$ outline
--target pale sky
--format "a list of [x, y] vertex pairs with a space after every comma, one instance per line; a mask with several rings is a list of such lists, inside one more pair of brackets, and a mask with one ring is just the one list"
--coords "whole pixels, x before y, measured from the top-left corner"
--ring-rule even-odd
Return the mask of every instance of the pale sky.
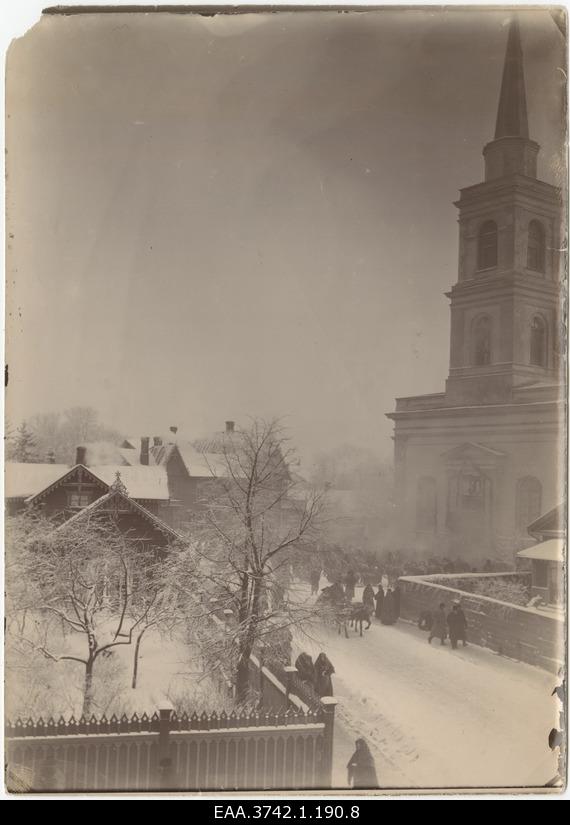
[[[226, 418], [244, 422], [247, 416], [284, 416], [304, 458], [346, 442], [369, 446], [387, 458], [392, 454], [391, 424], [385, 417], [397, 396], [443, 391], [448, 364], [449, 310], [444, 294], [457, 277], [456, 201], [460, 188], [483, 180], [482, 146], [493, 138], [509, 12], [433, 9], [344, 14], [316, 12], [207, 18], [161, 14], [111, 14], [46, 17], [10, 48], [7, 70], [8, 232], [8, 417], [13, 424], [36, 413], [80, 405], [97, 407], [104, 422], [130, 434], [159, 434], [175, 423], [184, 438], [221, 428]], [[563, 39], [547, 10], [520, 13], [527, 86], [530, 136], [542, 144], [538, 176], [554, 184], [561, 156]]]

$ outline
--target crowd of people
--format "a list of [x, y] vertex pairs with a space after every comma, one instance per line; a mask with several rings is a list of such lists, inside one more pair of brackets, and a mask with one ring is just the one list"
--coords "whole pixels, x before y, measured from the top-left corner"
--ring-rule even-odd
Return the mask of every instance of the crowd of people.
[[388, 551], [378, 555], [353, 548], [344, 548], [334, 545], [319, 550], [313, 554], [310, 563], [311, 567], [309, 576], [313, 593], [318, 593], [318, 583], [321, 572], [330, 582], [344, 581], [349, 573], [355, 577], [355, 584], [375, 585], [385, 579], [392, 582], [403, 576], [430, 575], [443, 574], [509, 572], [513, 565], [503, 564], [495, 560], [482, 558], [471, 564], [460, 558], [451, 558], [447, 556], [432, 555], [426, 559], [407, 558], [405, 553]]

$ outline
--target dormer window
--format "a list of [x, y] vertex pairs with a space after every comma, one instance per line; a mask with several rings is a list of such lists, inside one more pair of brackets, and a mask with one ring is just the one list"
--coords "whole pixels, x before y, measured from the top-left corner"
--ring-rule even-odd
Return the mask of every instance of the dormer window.
[[542, 273], [545, 269], [545, 243], [544, 230], [542, 225], [538, 220], [533, 220], [529, 222], [528, 236], [527, 259], [527, 268]]
[[478, 247], [477, 266], [478, 270], [483, 270], [493, 268], [497, 266], [498, 252], [498, 237], [497, 224], [491, 220], [483, 223], [479, 230], [478, 241]]
[[91, 495], [88, 493], [71, 492], [68, 497], [68, 506], [73, 509], [82, 509], [87, 506], [91, 503]]

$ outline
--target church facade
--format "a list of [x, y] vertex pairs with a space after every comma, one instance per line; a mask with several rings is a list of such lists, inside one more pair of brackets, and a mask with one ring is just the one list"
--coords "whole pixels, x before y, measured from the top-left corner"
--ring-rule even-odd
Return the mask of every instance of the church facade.
[[538, 144], [529, 138], [522, 49], [517, 21], [510, 24], [494, 139], [484, 147], [485, 181], [462, 190], [456, 205], [459, 212], [459, 278], [449, 293], [451, 321], [449, 374], [444, 392], [397, 399], [395, 412], [387, 414], [394, 421], [395, 499], [401, 549], [423, 555], [450, 555], [472, 560], [494, 558], [511, 561], [515, 552], [528, 544], [527, 525], [560, 502], [563, 491], [565, 398], [562, 368], [561, 267], [562, 204], [560, 190], [537, 178]]

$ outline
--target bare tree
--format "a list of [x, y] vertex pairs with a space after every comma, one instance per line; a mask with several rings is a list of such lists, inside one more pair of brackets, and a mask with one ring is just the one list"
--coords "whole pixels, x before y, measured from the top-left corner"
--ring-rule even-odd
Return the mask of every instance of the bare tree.
[[[26, 513], [9, 520], [7, 579], [7, 629], [18, 644], [55, 662], [76, 662], [84, 667], [82, 715], [86, 716], [92, 712], [95, 663], [100, 657], [109, 655], [116, 646], [131, 644], [141, 630], [150, 627], [152, 610], [160, 598], [164, 579], [156, 573], [161, 563], [154, 550], [124, 534], [107, 514], [82, 518], [56, 527], [42, 516]], [[31, 614], [40, 621], [32, 623], [25, 618]]]
[[90, 407], [73, 407], [62, 412], [44, 413], [33, 415], [29, 421], [29, 426], [37, 443], [37, 451], [43, 461], [48, 454], [52, 454], [57, 463], [72, 463], [75, 458], [75, 450], [78, 445], [94, 441], [109, 441], [117, 443], [122, 439], [119, 432], [101, 423], [98, 412]]
[[[193, 546], [180, 557], [176, 571], [176, 587], [190, 596], [192, 621], [208, 655], [217, 662], [223, 661], [231, 669], [238, 701], [243, 701], [248, 693], [250, 656], [255, 646], [262, 642], [270, 646], [280, 642], [290, 628], [301, 626], [315, 615], [314, 609], [303, 596], [296, 598], [292, 584], [292, 568], [296, 555], [310, 552], [316, 541], [317, 520], [320, 506], [320, 496], [310, 491], [300, 493], [298, 481], [289, 468], [297, 464], [295, 453], [278, 421], [254, 420], [249, 428], [227, 434], [215, 454], [206, 454], [213, 480], [204, 484], [202, 500], [203, 510], [193, 529]], [[207, 631], [204, 618], [214, 616], [221, 627], [225, 611], [225, 628], [215, 641]]]

